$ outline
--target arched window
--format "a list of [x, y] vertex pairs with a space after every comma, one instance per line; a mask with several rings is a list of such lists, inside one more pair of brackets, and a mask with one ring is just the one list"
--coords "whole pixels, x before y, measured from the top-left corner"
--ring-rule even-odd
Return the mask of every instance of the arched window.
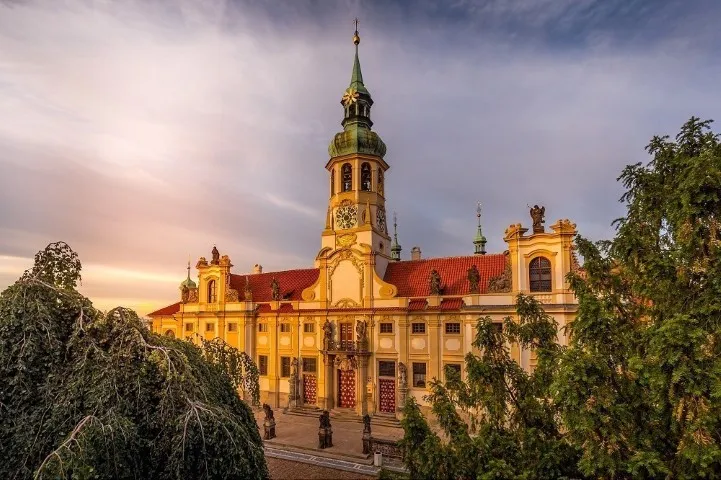
[[361, 190], [366, 191], [371, 191], [371, 169], [370, 164], [366, 162], [362, 164], [361, 169]]
[[166, 337], [175, 338], [175, 334], [174, 331], [169, 329], [169, 330], [166, 331], [165, 334]]
[[347, 163], [342, 166], [342, 191], [344, 192], [352, 190], [352, 169], [351, 164]]
[[380, 195], [384, 195], [384, 176], [383, 171], [380, 167], [378, 170], [378, 179], [377, 190]]
[[217, 299], [216, 288], [216, 284], [215, 280], [211, 280], [208, 284], [208, 298], [207, 302], [210, 303], [215, 303]]
[[529, 263], [529, 269], [530, 291], [533, 292], [548, 292], [552, 291], [551, 270], [551, 263], [546, 257], [536, 257]]
[[334, 195], [335, 193], [335, 169], [334, 167], [332, 171], [331, 169], [331, 181], [330, 179], [331, 187], [331, 195]]

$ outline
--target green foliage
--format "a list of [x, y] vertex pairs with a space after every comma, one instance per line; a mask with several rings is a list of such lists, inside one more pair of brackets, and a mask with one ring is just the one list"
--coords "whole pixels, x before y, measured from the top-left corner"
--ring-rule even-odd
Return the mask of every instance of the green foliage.
[[0, 459], [0, 477], [9, 479], [30, 478], [145, 478], [164, 479], [195, 478], [268, 478], [260, 434], [249, 407], [239, 399], [235, 387], [221, 366], [206, 361], [201, 350], [191, 343], [151, 334], [133, 311], [119, 307], [103, 315], [74, 289], [80, 277], [80, 264], [75, 253], [66, 244], [53, 244], [36, 256], [36, 265], [0, 295]]
[[260, 405], [259, 371], [251, 357], [247, 354], [230, 345], [218, 337], [212, 340], [207, 340], [198, 335], [200, 339], [204, 358], [211, 363], [219, 366], [222, 370], [228, 374], [234, 387], [243, 391], [243, 393], [249, 395], [253, 405]]
[[580, 303], [578, 317], [571, 326], [572, 341], [555, 382], [555, 392], [570, 439], [584, 450], [580, 466], [587, 475], [608, 478], [721, 478], [721, 167], [721, 147], [708, 122], [693, 117], [681, 129], [674, 143], [666, 137], [654, 137], [647, 148], [653, 159], [646, 167], [639, 164], [628, 166], [619, 178], [628, 190], [622, 198], [627, 205], [627, 215], [617, 221], [618, 231], [614, 241], [594, 244], [580, 237], [576, 242], [585, 261], [586, 278], [569, 277]]
[[[444, 438], [431, 430], [413, 397], [405, 404], [402, 425], [406, 433], [402, 442], [406, 464], [413, 479], [502, 478], [563, 478], [580, 476], [576, 466], [580, 453], [565, 440], [556, 423], [556, 408], [550, 397], [550, 384], [556, 370], [561, 349], [556, 342], [557, 325], [533, 298], [519, 294], [517, 301], [517, 319], [506, 318], [501, 330], [488, 317], [478, 320], [474, 345], [481, 353], [466, 355], [466, 378], [463, 382], [457, 373], [448, 368], [446, 383], [435, 380], [431, 381], [431, 394], [427, 396]], [[526, 372], [512, 359], [508, 346], [514, 343], [536, 351], [538, 360], [537, 368], [531, 373]]]
[[[654, 159], [647, 165], [628, 165], [619, 178], [625, 188], [626, 216], [616, 221], [617, 233], [614, 240], [594, 243], [578, 236], [575, 245], [584, 259], [584, 274], [569, 274], [568, 280], [579, 301], [577, 318], [569, 325], [570, 345], [563, 350], [554, 343], [557, 326], [531, 298], [517, 297], [518, 322], [506, 318], [503, 333], [493, 328], [490, 319], [480, 319], [474, 344], [482, 353], [466, 356], [466, 381], [447, 370], [445, 383], [433, 381], [428, 399], [443, 435], [432, 432], [413, 399], [404, 407], [405, 461], [413, 478], [630, 478], [653, 479], [721, 478], [721, 142], [710, 130], [710, 122], [691, 117], [672, 142], [668, 137], [654, 137], [646, 148]], [[538, 366], [530, 375], [511, 359], [507, 347], [511, 343], [537, 352]]]

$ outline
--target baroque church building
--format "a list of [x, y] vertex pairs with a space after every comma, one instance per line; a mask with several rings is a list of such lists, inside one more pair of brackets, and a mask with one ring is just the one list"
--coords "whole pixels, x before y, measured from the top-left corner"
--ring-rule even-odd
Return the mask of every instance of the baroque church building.
[[[424, 259], [415, 246], [409, 260], [403, 260], [396, 234], [389, 236], [384, 179], [390, 165], [384, 159], [387, 147], [372, 128], [371, 111], [374, 102], [363, 81], [358, 54], [359, 35], [354, 32], [355, 56], [350, 84], [342, 96], [343, 130], [335, 135], [328, 148], [329, 201], [325, 226], [321, 233], [321, 247], [310, 268], [265, 273], [258, 264], [251, 273], [234, 273], [230, 258], [214, 248], [209, 262], [204, 256], [197, 261], [198, 283], [188, 277], [180, 286], [180, 301], [150, 314], [153, 332], [181, 338], [220, 338], [253, 357], [260, 371], [261, 402], [277, 407], [335, 409], [341, 412], [395, 416], [407, 397], [413, 395], [422, 406], [432, 378], [442, 378], [449, 367], [465, 375], [464, 356], [471, 351], [478, 318], [489, 316], [500, 325], [505, 317], [515, 316], [514, 298], [519, 293], [533, 295], [559, 324], [559, 343], [566, 344], [562, 328], [575, 317], [577, 303], [565, 279], [567, 272], [579, 268], [571, 244], [577, 229], [568, 219], [556, 221], [547, 232], [543, 225], [544, 208], [532, 208], [532, 231], [514, 223], [505, 230], [506, 252], [486, 254], [479, 213], [474, 255]], [[526, 369], [534, 369], [535, 353], [509, 345], [513, 357]]]

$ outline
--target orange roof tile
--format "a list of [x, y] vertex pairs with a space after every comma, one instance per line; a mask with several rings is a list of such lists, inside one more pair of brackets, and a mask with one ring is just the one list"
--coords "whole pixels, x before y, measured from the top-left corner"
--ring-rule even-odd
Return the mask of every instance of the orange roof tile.
[[149, 314], [147, 314], [151, 317], [156, 316], [167, 316], [172, 315], [180, 311], [180, 301], [171, 305], [162, 308]]
[[319, 273], [319, 269], [314, 268], [310, 269], [302, 269], [244, 275], [232, 274], [230, 282], [232, 288], [238, 291], [242, 300], [247, 277], [254, 302], [267, 302], [272, 301], [272, 294], [271, 285], [273, 278], [277, 279], [280, 288], [281, 298], [284, 300], [301, 300], [302, 291], [317, 281]]
[[435, 269], [441, 276], [442, 295], [465, 295], [469, 293], [469, 283], [467, 279], [467, 270], [473, 265], [477, 266], [480, 276], [479, 288], [481, 293], [486, 293], [489, 280], [503, 272], [506, 262], [506, 256], [502, 254], [492, 254], [472, 256], [439, 258], [393, 262], [389, 263], [383, 280], [394, 285], [398, 288], [398, 297], [425, 297], [430, 295], [430, 288], [429, 279], [431, 271]]

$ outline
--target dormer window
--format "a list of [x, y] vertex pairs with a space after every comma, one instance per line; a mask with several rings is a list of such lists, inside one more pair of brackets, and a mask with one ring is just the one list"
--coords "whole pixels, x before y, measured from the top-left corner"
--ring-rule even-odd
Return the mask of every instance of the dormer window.
[[216, 284], [215, 280], [210, 280], [208, 283], [208, 294], [207, 298], [208, 298], [207, 302], [210, 303], [215, 303], [217, 300]]
[[370, 164], [366, 162], [362, 164], [361, 169], [361, 190], [366, 191], [371, 191], [371, 169]]
[[546, 257], [536, 257], [529, 263], [529, 274], [530, 292], [552, 292], [552, 286], [551, 263]]
[[352, 169], [351, 164], [347, 163], [342, 166], [342, 191], [344, 192], [352, 190]]

